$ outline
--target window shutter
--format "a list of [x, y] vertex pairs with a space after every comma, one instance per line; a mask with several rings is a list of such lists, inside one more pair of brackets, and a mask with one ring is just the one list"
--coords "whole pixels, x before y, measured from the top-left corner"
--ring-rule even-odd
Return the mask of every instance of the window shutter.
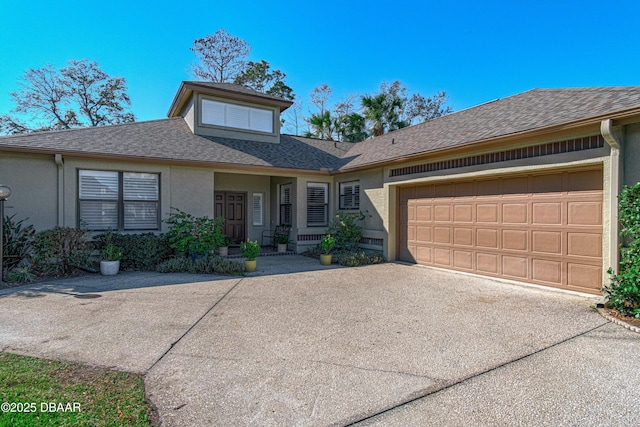
[[307, 188], [307, 226], [326, 226], [328, 223], [328, 184], [322, 183], [308, 183]]
[[79, 173], [79, 212], [80, 226], [93, 230], [97, 230], [118, 229], [118, 172], [82, 170]]
[[207, 124], [222, 126], [226, 125], [225, 124], [225, 104], [218, 102], [207, 100], [203, 100], [201, 106], [202, 104], [202, 123]]
[[253, 193], [253, 226], [263, 226], [263, 193]]
[[134, 229], [137, 230], [158, 229], [159, 175], [155, 174], [124, 172], [123, 177], [124, 224], [124, 229], [130, 230]]
[[251, 109], [250, 121], [252, 130], [271, 133], [273, 132], [273, 112], [269, 110], [255, 109]]
[[291, 185], [287, 184], [280, 187], [280, 225], [292, 225], [292, 210]]
[[340, 183], [340, 209], [359, 209], [359, 196], [360, 188], [359, 181], [353, 181], [355, 182]]

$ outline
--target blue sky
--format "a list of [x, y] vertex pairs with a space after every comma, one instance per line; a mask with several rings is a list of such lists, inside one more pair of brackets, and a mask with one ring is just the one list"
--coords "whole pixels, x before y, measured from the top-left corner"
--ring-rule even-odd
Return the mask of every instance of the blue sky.
[[213, 33], [221, 27], [246, 40], [253, 48], [250, 60], [264, 59], [287, 74], [287, 81], [306, 108], [309, 94], [317, 84], [328, 83], [334, 90], [332, 102], [351, 94], [375, 93], [382, 81], [400, 80], [413, 92], [428, 96], [441, 89], [449, 94], [449, 104], [455, 111], [538, 87], [567, 87], [640, 85], [640, 1], [623, 0], [606, 2], [546, 0], [526, 1], [372, 1], [326, 0], [322, 2], [290, 1], [264, 2], [206, 1], [195, 2], [115, 0], [109, 2], [1, 0], [0, 9], [0, 115], [12, 109], [9, 92], [18, 89], [18, 80], [27, 68], [38, 68], [50, 63], [61, 68], [69, 58], [96, 60], [109, 75], [126, 77], [133, 111], [138, 120], [164, 118], [181, 80], [193, 79], [188, 70], [195, 57], [189, 49], [195, 39]]

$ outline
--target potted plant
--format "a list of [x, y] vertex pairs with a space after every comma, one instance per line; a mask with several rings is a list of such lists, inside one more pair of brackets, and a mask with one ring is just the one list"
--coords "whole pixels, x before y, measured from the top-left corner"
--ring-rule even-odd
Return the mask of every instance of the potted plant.
[[320, 261], [322, 265], [330, 265], [332, 261], [332, 256], [330, 252], [334, 247], [336, 243], [335, 238], [331, 234], [327, 234], [322, 237], [320, 244], [322, 249], [324, 253], [320, 255]]
[[119, 272], [120, 262], [123, 256], [123, 249], [120, 247], [110, 243], [109, 242], [101, 252], [102, 259], [100, 263], [100, 270], [102, 275], [115, 275]]
[[218, 249], [218, 255], [224, 257], [228, 256], [228, 252], [229, 246], [231, 243], [231, 239], [227, 236], [223, 234], [221, 234], [218, 239], [217, 243]]
[[281, 253], [287, 251], [288, 244], [289, 242], [289, 236], [286, 234], [279, 234], [276, 236], [277, 250], [277, 251]]
[[246, 258], [244, 262], [245, 271], [250, 272], [254, 272], [256, 269], [256, 258], [259, 254], [261, 249], [257, 241], [252, 241], [248, 239], [246, 242], [242, 242], [240, 246], [243, 256]]

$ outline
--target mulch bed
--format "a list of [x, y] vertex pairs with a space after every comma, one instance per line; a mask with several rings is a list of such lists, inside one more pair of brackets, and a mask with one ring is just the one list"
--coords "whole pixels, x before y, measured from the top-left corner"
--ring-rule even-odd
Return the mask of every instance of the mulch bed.
[[607, 308], [607, 309], [603, 310], [610, 316], [637, 328], [640, 328], [640, 319], [635, 318], [628, 316], [625, 315], [614, 309]]

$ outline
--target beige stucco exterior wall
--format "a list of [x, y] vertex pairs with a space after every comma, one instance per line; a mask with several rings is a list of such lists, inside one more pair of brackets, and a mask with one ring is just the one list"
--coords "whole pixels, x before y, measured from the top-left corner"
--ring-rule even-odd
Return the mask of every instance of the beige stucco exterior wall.
[[[96, 161], [74, 158], [64, 158], [64, 198], [65, 202], [64, 211], [64, 225], [73, 227], [77, 226], [77, 218], [78, 170], [85, 169], [156, 173], [160, 174], [160, 200], [161, 218], [164, 219], [170, 213], [170, 208], [174, 207], [197, 216], [214, 216], [214, 201], [213, 197], [214, 179], [213, 171], [209, 169], [147, 164], [142, 163], [124, 162]], [[166, 225], [162, 222], [161, 231], [167, 231]]]
[[[243, 192], [247, 194], [246, 201], [246, 213], [245, 211], [247, 237], [260, 243], [263, 231], [270, 229], [269, 225], [271, 221], [271, 212], [269, 208], [271, 199], [270, 184], [270, 177], [242, 174], [235, 174], [215, 172], [216, 191], [228, 191]], [[262, 226], [253, 225], [253, 193], [263, 193], [263, 213], [264, 217]]]
[[24, 224], [33, 224], [36, 230], [50, 229], [58, 224], [58, 200], [57, 196], [58, 180], [57, 166], [53, 155], [26, 155], [2, 153], [0, 157], [0, 183], [12, 188], [12, 196], [5, 203], [5, 215], [15, 215], [15, 220], [27, 219]]

